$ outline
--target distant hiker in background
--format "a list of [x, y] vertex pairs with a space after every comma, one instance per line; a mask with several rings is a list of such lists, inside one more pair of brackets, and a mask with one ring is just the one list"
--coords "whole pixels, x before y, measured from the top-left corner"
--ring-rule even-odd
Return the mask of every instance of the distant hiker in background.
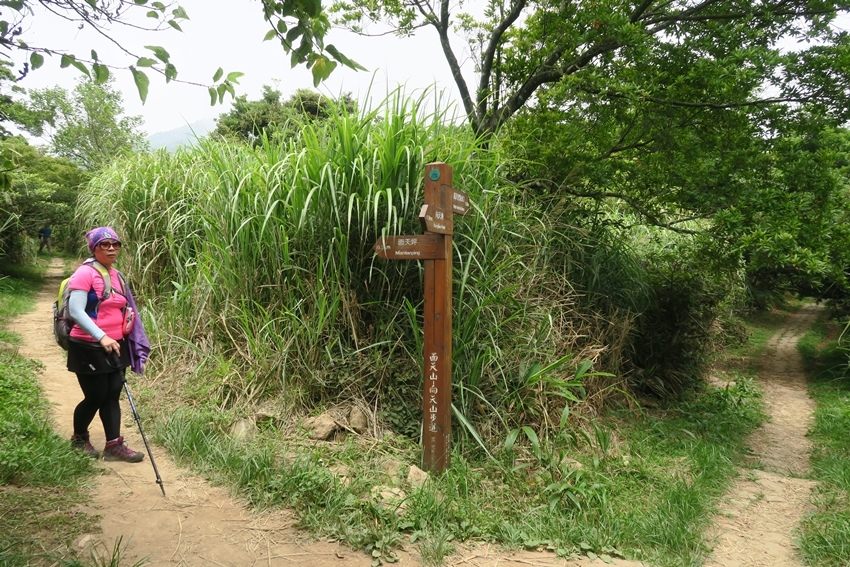
[[[95, 255], [78, 268], [67, 283], [70, 293], [68, 303], [70, 315], [75, 322], [70, 334], [67, 365], [69, 371], [76, 373], [84, 398], [74, 409], [72, 445], [97, 459], [101, 454], [90, 444], [88, 427], [99, 412], [107, 441], [103, 453], [103, 459], [139, 462], [143, 460], [144, 454], [129, 448], [120, 433], [121, 423], [120, 396], [125, 380], [126, 367], [131, 367], [136, 373], [141, 374], [150, 350], [129, 286], [122, 285], [123, 279], [113, 266], [121, 249], [121, 241], [111, 227], [97, 227], [86, 234], [89, 250]], [[110, 278], [111, 292], [105, 289], [105, 276]]]
[[52, 231], [48, 224], [46, 225], [38, 231], [40, 241], [40, 245], [38, 251], [39, 254], [46, 247], [49, 253], [51, 250], [51, 246], [50, 239]]

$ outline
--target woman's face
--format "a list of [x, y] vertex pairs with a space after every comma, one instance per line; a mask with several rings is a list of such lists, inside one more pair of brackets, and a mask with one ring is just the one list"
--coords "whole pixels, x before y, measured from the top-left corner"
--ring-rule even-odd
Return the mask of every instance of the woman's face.
[[95, 259], [102, 264], [109, 267], [116, 259], [121, 247], [121, 243], [117, 241], [109, 239], [103, 239], [95, 246], [94, 253]]

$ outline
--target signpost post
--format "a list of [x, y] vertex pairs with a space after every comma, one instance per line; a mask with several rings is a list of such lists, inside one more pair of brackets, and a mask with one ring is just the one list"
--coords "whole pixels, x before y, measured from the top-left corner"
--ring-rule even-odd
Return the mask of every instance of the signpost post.
[[453, 214], [466, 215], [470, 206], [468, 195], [452, 187], [453, 171], [448, 164], [437, 162], [425, 165], [424, 201], [419, 216], [425, 234], [421, 235], [383, 237], [376, 242], [374, 249], [377, 255], [386, 259], [415, 259], [424, 261], [424, 332], [423, 429], [422, 434], [423, 450], [422, 469], [440, 473], [450, 465], [451, 417], [452, 301], [452, 248]]

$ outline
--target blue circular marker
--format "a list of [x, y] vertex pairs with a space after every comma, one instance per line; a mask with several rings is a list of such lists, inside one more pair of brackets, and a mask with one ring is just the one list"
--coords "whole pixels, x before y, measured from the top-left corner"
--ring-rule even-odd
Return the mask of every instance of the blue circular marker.
[[440, 177], [440, 173], [439, 169], [436, 169], [436, 168], [431, 170], [429, 176], [432, 181], [437, 181]]

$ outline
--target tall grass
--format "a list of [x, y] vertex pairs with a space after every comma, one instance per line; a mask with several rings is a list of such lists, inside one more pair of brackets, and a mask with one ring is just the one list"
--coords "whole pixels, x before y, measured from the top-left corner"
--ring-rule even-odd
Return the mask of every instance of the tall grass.
[[[454, 166], [454, 185], [471, 196], [472, 214], [454, 221], [454, 404], [462, 441], [475, 450], [485, 438], [491, 446], [522, 425], [556, 431], [570, 405], [590, 404], [597, 408], [608, 395], [628, 393], [626, 356], [634, 350], [635, 323], [647, 300], [643, 268], [630, 257], [629, 241], [573, 224], [569, 216], [525, 195], [500, 175], [508, 158], [447, 119], [446, 111], [426, 111], [424, 101], [396, 92], [377, 108], [355, 116], [341, 111], [325, 123], [305, 125], [297, 136], [249, 147], [209, 140], [196, 148], [136, 156], [96, 177], [80, 205], [79, 218], [89, 224], [113, 222], [127, 242], [125, 266], [149, 311], [156, 347], [151, 361], [185, 395], [215, 407], [238, 407], [273, 398], [286, 408], [303, 410], [353, 399], [367, 400], [382, 421], [414, 437], [421, 421], [422, 264], [411, 261], [386, 261], [376, 258], [371, 247], [381, 235], [421, 233], [418, 223], [425, 163], [440, 161]], [[575, 372], [586, 361], [609, 375], [582, 372], [585, 384], [574, 384]], [[532, 366], [549, 369], [546, 376], [528, 380]], [[604, 310], [587, 299], [609, 297]]]

